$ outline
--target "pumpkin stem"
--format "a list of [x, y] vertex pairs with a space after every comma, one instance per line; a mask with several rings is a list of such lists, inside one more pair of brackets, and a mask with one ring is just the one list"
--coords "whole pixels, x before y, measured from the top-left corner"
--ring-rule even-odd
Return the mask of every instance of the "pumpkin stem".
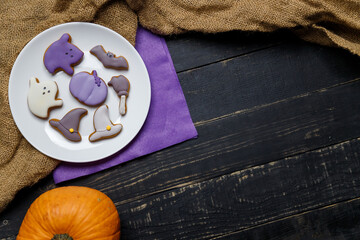
[[53, 238], [50, 240], [72, 240], [74, 239], [67, 234], [55, 234]]

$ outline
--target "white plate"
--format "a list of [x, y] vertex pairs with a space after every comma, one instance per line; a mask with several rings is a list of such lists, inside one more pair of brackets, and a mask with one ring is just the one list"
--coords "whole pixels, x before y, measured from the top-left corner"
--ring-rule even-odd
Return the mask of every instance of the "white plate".
[[[75, 22], [63, 24], [51, 28], [39, 34], [24, 47], [14, 63], [9, 80], [9, 99], [12, 115], [20, 131], [30, 144], [43, 153], [53, 158], [69, 162], [89, 162], [101, 159], [116, 153], [128, 144], [139, 132], [147, 116], [151, 99], [151, 88], [148, 73], [144, 63], [135, 48], [119, 34], [107, 28], [96, 24]], [[53, 75], [48, 72], [43, 63], [43, 55], [49, 45], [60, 38], [63, 33], [69, 33], [72, 38], [72, 43], [81, 49], [85, 53], [82, 62], [74, 68], [74, 74], [83, 71], [91, 72], [96, 69], [98, 76], [107, 83], [114, 76], [122, 74], [128, 78], [131, 85], [127, 105], [128, 110], [125, 116], [121, 116], [118, 109], [119, 98], [111, 87], [108, 88], [108, 95], [105, 102], [109, 107], [110, 120], [114, 123], [120, 123], [124, 126], [122, 132], [116, 137], [92, 143], [88, 141], [88, 136], [94, 131], [93, 124], [93, 114], [97, 107], [89, 107], [78, 102], [69, 91], [69, 84], [71, 77], [62, 71]], [[53, 109], [50, 113], [49, 119], [43, 120], [34, 116], [27, 107], [27, 95], [29, 87], [29, 81], [30, 77], [36, 77], [40, 81], [53, 80], [58, 84], [59, 90], [58, 98], [64, 99], [62, 108]], [[66, 139], [56, 130], [49, 125], [48, 120], [54, 118], [60, 119], [70, 110], [79, 106], [88, 110], [88, 114], [80, 120], [79, 132], [82, 136], [82, 141], [77, 143], [72, 142]], [[130, 70], [116, 70], [104, 68], [101, 62], [88, 51], [93, 47], [100, 44], [104, 46], [104, 50], [113, 52], [116, 56], [123, 55], [128, 61]]]

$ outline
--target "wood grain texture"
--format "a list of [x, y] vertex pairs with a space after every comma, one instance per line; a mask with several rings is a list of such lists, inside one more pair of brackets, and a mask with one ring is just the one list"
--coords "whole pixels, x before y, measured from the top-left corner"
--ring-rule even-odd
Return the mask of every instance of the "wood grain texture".
[[191, 33], [180, 35], [176, 35], [166, 38], [168, 47], [172, 57], [176, 71], [181, 72], [189, 69], [196, 68], [216, 62], [231, 58], [252, 52], [259, 51], [276, 45], [280, 43], [295, 39], [289, 32], [283, 31], [279, 31], [275, 33], [268, 33], [246, 32], [235, 31], [226, 33], [214, 34]]
[[352, 80], [360, 77], [360, 58], [349, 54], [343, 50], [327, 48], [298, 41], [287, 43], [239, 57], [224, 61], [181, 73], [178, 75], [194, 122], [203, 121], [245, 109], [274, 102]]
[[[357, 155], [360, 151], [360, 138], [332, 146], [292, 157], [249, 168], [209, 180], [145, 198], [131, 203], [118, 205], [118, 209], [123, 219], [122, 232], [129, 239], [167, 239], [169, 235], [177, 239], [208, 239], [231, 231], [244, 229], [270, 221], [289, 216], [360, 196], [360, 160]], [[263, 237], [258, 239], [268, 239], [265, 235]]]
[[330, 205], [314, 210], [298, 214], [252, 228], [223, 235], [211, 239], [236, 239], [259, 240], [267, 239], [268, 240], [347, 240], [360, 239], [360, 198], [356, 198], [350, 200]]

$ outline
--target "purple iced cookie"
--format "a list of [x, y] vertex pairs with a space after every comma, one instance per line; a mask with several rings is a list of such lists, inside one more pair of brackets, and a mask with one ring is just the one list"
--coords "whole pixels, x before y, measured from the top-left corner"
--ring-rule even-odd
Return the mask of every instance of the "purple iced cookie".
[[97, 72], [94, 70], [91, 74], [87, 72], [80, 72], [76, 74], [71, 78], [69, 86], [70, 91], [73, 96], [79, 101], [84, 104], [91, 106], [96, 106], [102, 103], [106, 100], [108, 90], [106, 84], [102, 79], [97, 76]]
[[106, 52], [102, 45], [97, 45], [90, 50], [90, 53], [97, 57], [102, 63], [103, 63], [104, 67], [109, 68], [125, 70], [127, 70], [129, 67], [127, 60], [122, 56], [117, 57], [114, 53], [108, 52]]
[[79, 128], [79, 124], [82, 117], [86, 115], [88, 111], [86, 109], [80, 108], [76, 108], [67, 113], [61, 120], [57, 119], [53, 119], [49, 120], [49, 124], [54, 128], [60, 132], [65, 137], [71, 141], [72, 141], [76, 142], [81, 141], [81, 136], [78, 130]]
[[44, 57], [44, 64], [48, 71], [53, 74], [60, 70], [64, 71], [71, 76], [74, 72], [73, 66], [80, 62], [84, 54], [81, 50], [74, 45], [70, 43], [71, 41], [71, 36], [66, 33], [61, 36], [61, 38], [50, 45], [45, 52]]

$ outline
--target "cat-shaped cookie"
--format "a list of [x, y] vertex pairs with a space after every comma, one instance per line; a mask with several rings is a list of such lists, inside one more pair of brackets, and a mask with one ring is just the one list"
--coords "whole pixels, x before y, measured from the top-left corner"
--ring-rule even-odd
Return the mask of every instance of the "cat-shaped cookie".
[[27, 99], [28, 106], [31, 112], [36, 116], [40, 118], [44, 118], [45, 119], [49, 117], [49, 113], [52, 108], [62, 106], [63, 102], [61, 99], [57, 99], [58, 91], [58, 87], [55, 81], [47, 81], [39, 82], [38, 78], [32, 77], [29, 82], [29, 89]]
[[84, 54], [81, 50], [71, 43], [71, 36], [66, 33], [61, 36], [61, 38], [50, 45], [45, 52], [44, 57], [44, 64], [47, 69], [50, 73], [54, 74], [58, 71], [61, 70], [65, 71], [68, 75], [73, 75], [74, 71], [73, 66], [79, 64], [82, 59]]

